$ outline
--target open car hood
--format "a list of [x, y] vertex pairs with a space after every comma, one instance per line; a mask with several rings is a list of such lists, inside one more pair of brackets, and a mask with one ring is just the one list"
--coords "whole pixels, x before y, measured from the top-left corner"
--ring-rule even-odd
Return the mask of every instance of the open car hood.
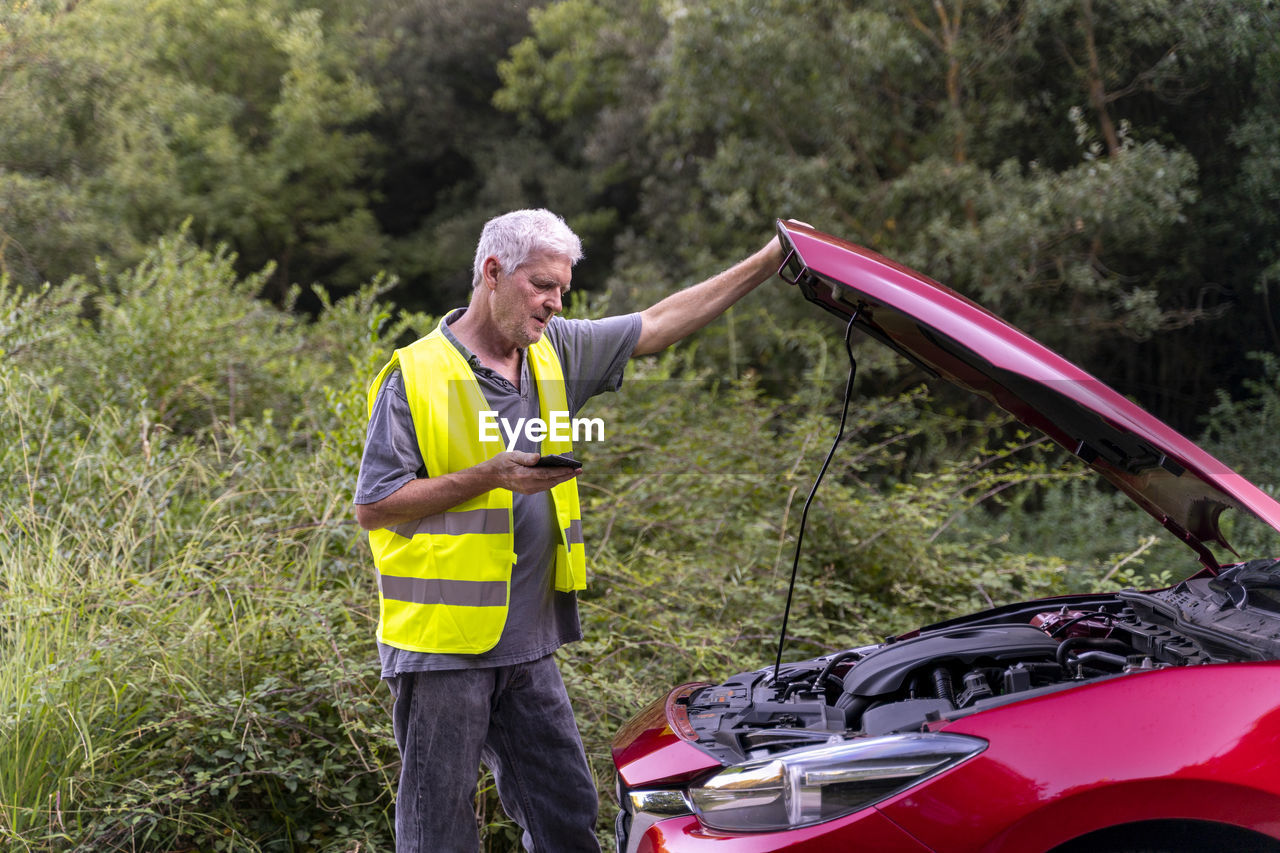
[[1251, 514], [1280, 532], [1280, 504], [1176, 431], [1089, 374], [962, 295], [878, 254], [792, 221], [778, 221], [778, 231], [787, 257], [779, 275], [800, 288], [806, 298], [846, 320], [858, 311], [856, 326], [932, 373], [988, 399], [1026, 425], [1038, 429], [1089, 464], [1193, 549], [1206, 567], [1215, 571], [1220, 566], [1207, 546], [1214, 542], [1231, 551], [1218, 526], [1222, 511], [1230, 507]]

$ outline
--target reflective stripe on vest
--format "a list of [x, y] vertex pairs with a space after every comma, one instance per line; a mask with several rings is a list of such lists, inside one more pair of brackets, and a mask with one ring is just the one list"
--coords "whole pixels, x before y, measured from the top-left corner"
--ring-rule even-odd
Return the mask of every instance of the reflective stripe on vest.
[[[379, 575], [379, 641], [411, 651], [469, 654], [485, 652], [497, 644], [507, 619], [511, 573], [515, 560], [511, 491], [496, 488], [437, 515], [370, 532], [370, 543]], [[480, 414], [491, 409], [467, 361], [438, 329], [395, 354], [375, 379], [368, 396], [370, 412], [388, 373], [400, 368], [421, 453], [430, 477], [477, 465], [505, 450], [501, 441], [481, 441]], [[554, 585], [560, 592], [585, 588], [585, 556], [576, 479], [550, 490], [560, 536], [555, 558]], [[562, 370], [553, 347], [544, 336], [526, 351], [537, 386], [541, 419], [550, 424], [552, 412], [569, 412]], [[543, 453], [571, 453], [571, 442], [553, 442], [548, 435], [539, 449]]]

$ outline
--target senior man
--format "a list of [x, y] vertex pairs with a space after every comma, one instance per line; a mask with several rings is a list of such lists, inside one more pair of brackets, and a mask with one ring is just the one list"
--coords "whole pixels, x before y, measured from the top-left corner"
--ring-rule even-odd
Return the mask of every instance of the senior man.
[[776, 238], [746, 260], [700, 284], [674, 294], [639, 313], [591, 321], [559, 319], [574, 264], [583, 256], [579, 240], [558, 216], [542, 209], [501, 215], [485, 224], [475, 255], [469, 306], [448, 313], [434, 331], [396, 353], [370, 386], [368, 431], [355, 497], [357, 520], [369, 533], [379, 580], [378, 639], [382, 670], [394, 696], [393, 729], [402, 760], [395, 823], [398, 851], [476, 851], [479, 842], [472, 798], [481, 761], [493, 770], [503, 808], [522, 828], [525, 849], [541, 851], [596, 851], [597, 794], [553, 651], [581, 637], [575, 591], [585, 587], [585, 564], [575, 467], [538, 467], [540, 455], [572, 450], [561, 434], [485, 429], [493, 424], [564, 423], [593, 395], [618, 388], [629, 357], [658, 352], [702, 327], [776, 272], [783, 258]]

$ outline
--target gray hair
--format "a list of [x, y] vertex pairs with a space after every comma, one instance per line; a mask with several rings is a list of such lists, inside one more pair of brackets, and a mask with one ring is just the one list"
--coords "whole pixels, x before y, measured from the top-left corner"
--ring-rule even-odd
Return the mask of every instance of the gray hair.
[[473, 287], [478, 287], [482, 280], [484, 259], [495, 256], [508, 275], [518, 269], [534, 252], [548, 252], [568, 257], [572, 265], [577, 263], [583, 256], [580, 240], [561, 217], [545, 209], [515, 210], [492, 219], [485, 224], [477, 246], [473, 267]]

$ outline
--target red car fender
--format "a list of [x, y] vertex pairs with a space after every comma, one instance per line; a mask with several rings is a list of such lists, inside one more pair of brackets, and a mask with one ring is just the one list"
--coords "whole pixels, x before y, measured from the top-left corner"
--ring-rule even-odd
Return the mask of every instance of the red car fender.
[[678, 686], [643, 709], [618, 731], [611, 744], [611, 752], [618, 776], [625, 785], [675, 784], [721, 767], [718, 761], [689, 743], [672, 726], [672, 717], [680, 724], [682, 708], [678, 704], [679, 699], [696, 689], [709, 685], [705, 682], [691, 682]]
[[1125, 824], [1172, 818], [1229, 824], [1280, 838], [1280, 798], [1265, 792], [1217, 781], [1146, 780], [1137, 782], [1126, 782], [1064, 798], [1038, 810], [981, 849], [986, 853], [1019, 853], [1056, 846], [1088, 833]]
[[1172, 668], [1108, 679], [974, 714], [946, 725], [944, 730], [981, 737], [990, 743], [985, 752], [918, 787], [881, 804], [879, 810], [925, 844], [945, 853], [1045, 850], [1095, 830], [1151, 819], [1197, 819], [1229, 823], [1280, 839], [1280, 662]]

